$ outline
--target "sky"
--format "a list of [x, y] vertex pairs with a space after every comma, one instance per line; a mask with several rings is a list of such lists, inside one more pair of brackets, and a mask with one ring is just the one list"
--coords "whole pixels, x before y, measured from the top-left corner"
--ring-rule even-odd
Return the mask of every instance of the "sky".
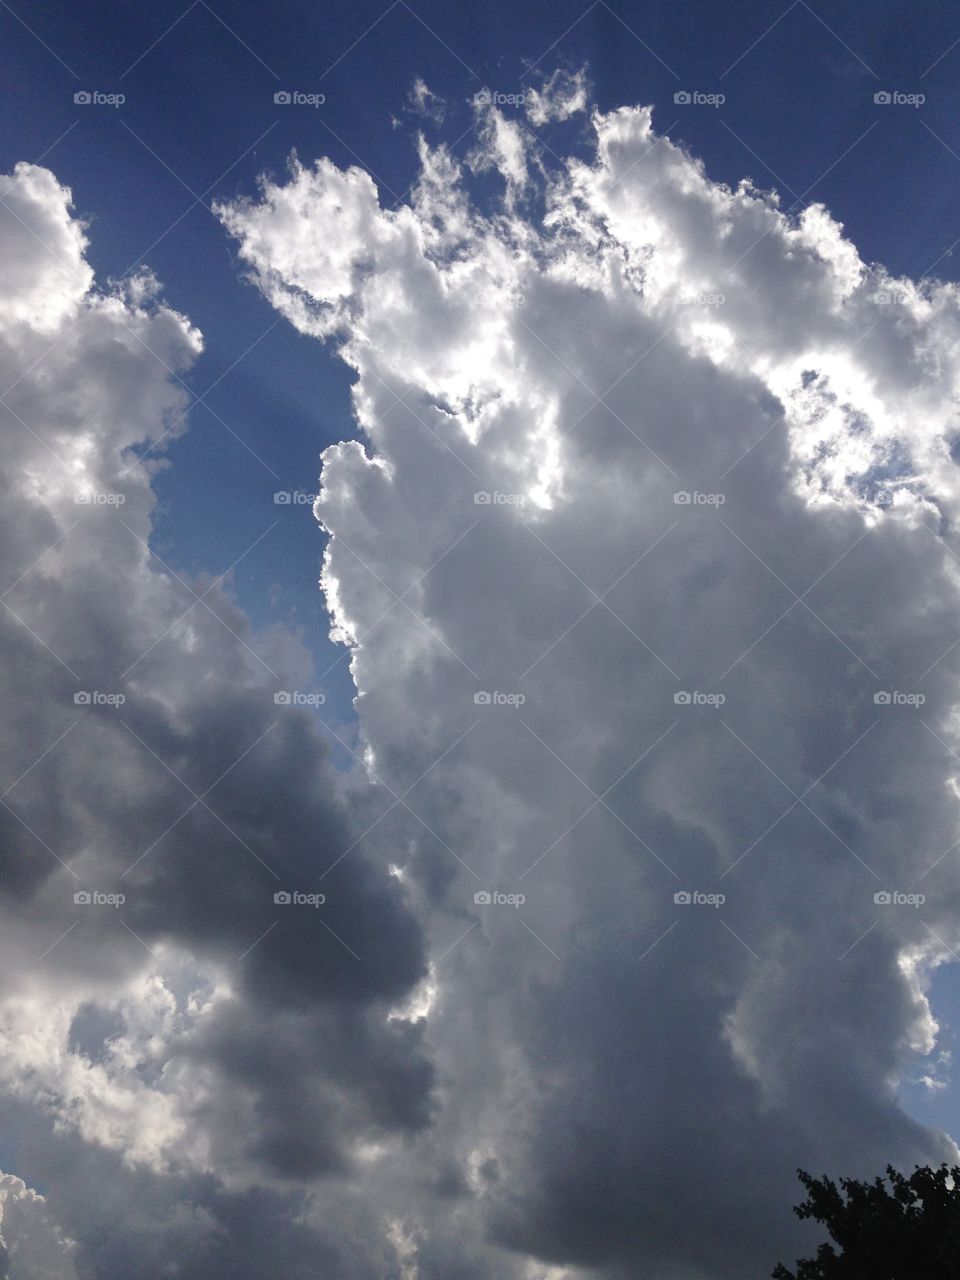
[[0, 364], [3, 712], [0, 716], [0, 1261], [9, 1280], [112, 1280], [173, 1275], [496, 1280], [742, 1280], [816, 1249], [816, 1232], [793, 1217], [797, 1167], [861, 1176], [959, 1157], [958, 799], [960, 308], [956, 277], [960, 22], [953, 6], [760, 4], [336, 5], [9, 5], [0, 0]]

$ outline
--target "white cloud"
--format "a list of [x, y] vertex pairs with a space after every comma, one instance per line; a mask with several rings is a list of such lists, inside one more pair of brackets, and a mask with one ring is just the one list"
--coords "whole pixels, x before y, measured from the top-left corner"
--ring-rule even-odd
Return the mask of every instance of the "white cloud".
[[0, 1248], [4, 1253], [2, 1261], [4, 1275], [11, 1280], [78, 1280], [74, 1260], [76, 1246], [50, 1218], [45, 1199], [17, 1177], [0, 1173]]
[[522, 127], [491, 104], [492, 97], [488, 91], [481, 91], [474, 103], [478, 124], [478, 145], [470, 152], [469, 163], [474, 172], [498, 171], [507, 183], [507, 206], [511, 207], [515, 197], [521, 193], [528, 180], [527, 154]]
[[368, 175], [355, 167], [343, 173], [325, 159], [318, 162], [312, 171], [295, 160], [291, 161], [292, 176], [289, 184], [262, 183], [261, 203], [245, 202], [216, 208], [230, 230], [244, 229], [243, 259], [255, 269], [257, 281], [268, 298], [302, 331], [322, 336], [338, 322], [341, 303], [352, 294], [358, 270], [380, 240], [401, 250], [403, 215], [392, 221], [379, 217], [375, 185]]
[[0, 271], [0, 288], [4, 298], [3, 327], [24, 324], [42, 332], [49, 332], [76, 313], [93, 280], [93, 272], [83, 258], [86, 242], [83, 225], [73, 217], [56, 180], [49, 171], [32, 165], [19, 164], [12, 175], [0, 177], [0, 198], [3, 208], [6, 253]]
[[[441, 1108], [420, 1156], [457, 1169], [460, 1255], [499, 1275], [479, 1233], [524, 1257], [604, 1275], [727, 1280], [792, 1257], [796, 1165], [859, 1174], [956, 1155], [951, 1139], [925, 1130], [898, 1109], [895, 1082], [934, 1031], [920, 981], [898, 959], [925, 946], [928, 964], [957, 944], [954, 791], [959, 615], [955, 563], [958, 296], [954, 286], [894, 280], [865, 264], [823, 207], [788, 217], [771, 194], [712, 183], [697, 160], [655, 132], [646, 108], [595, 115], [596, 159], [570, 162], [549, 180], [545, 226], [522, 214], [519, 196], [538, 166], [527, 137], [490, 104], [473, 168], [497, 167], [507, 180], [502, 206], [488, 217], [471, 208], [462, 175], [447, 152], [425, 150], [414, 211], [377, 212], [372, 183], [322, 163], [221, 212], [267, 296], [299, 326], [336, 339], [355, 375], [354, 408], [366, 441], [327, 450], [317, 515], [331, 535], [323, 578], [336, 635], [350, 638], [362, 733], [378, 772], [430, 826], [410, 825], [402, 876], [430, 931], [435, 986], [426, 1023], [442, 1081]], [[420, 1189], [420, 1275], [451, 1245], [435, 1198]], [[525, 893], [523, 907], [474, 904], [477, 890]], [[673, 903], [679, 890], [725, 895], [722, 908]], [[918, 892], [924, 908], [874, 902], [877, 891]], [[750, 1199], [750, 1233], [734, 1229]]]
[[408, 109], [415, 114], [428, 118], [436, 124], [442, 123], [445, 113], [446, 103], [442, 97], [432, 92], [421, 77], [417, 77], [408, 95]]
[[526, 91], [524, 106], [529, 119], [534, 125], [539, 126], [551, 121], [564, 121], [587, 108], [589, 87], [585, 70], [581, 68], [572, 74], [558, 68], [539, 88]]

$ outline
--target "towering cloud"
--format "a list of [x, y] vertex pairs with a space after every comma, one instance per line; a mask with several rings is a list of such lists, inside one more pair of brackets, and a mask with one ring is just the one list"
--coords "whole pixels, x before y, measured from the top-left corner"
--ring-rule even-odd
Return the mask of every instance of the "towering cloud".
[[[796, 1165], [858, 1174], [956, 1156], [952, 1139], [923, 1129], [898, 1107], [897, 1080], [937, 1032], [923, 992], [930, 970], [957, 949], [957, 483], [958, 297], [954, 286], [895, 279], [863, 261], [825, 208], [793, 214], [748, 182], [728, 190], [636, 107], [593, 116], [594, 152], [554, 166], [526, 124], [501, 114], [491, 93], [481, 95], [472, 171], [499, 170], [504, 196], [494, 210], [473, 203], [470, 178], [446, 150], [421, 143], [421, 175], [410, 207], [383, 209], [370, 176], [320, 160], [219, 211], [254, 279], [274, 306], [302, 331], [331, 341], [356, 375], [354, 407], [362, 438], [326, 450], [317, 516], [329, 534], [323, 578], [335, 636], [350, 646], [368, 768], [405, 802], [387, 817], [399, 873], [428, 938], [430, 973], [420, 1009], [437, 1080], [435, 1112], [402, 1170], [379, 1161], [379, 1195], [397, 1201], [410, 1276], [633, 1276], [717, 1280], [760, 1274], [810, 1241], [790, 1217]], [[559, 130], [585, 99], [581, 83], [564, 81], [531, 101], [531, 122]]]

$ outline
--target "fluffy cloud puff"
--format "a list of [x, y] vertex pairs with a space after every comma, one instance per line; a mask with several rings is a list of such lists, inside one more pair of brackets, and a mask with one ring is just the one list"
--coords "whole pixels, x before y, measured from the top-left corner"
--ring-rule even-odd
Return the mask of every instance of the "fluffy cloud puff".
[[18, 1178], [0, 1173], [0, 1264], [8, 1280], [76, 1280], [77, 1274], [73, 1260], [76, 1243], [65, 1238], [60, 1230], [49, 1218], [44, 1198]]
[[[83, 224], [71, 210], [70, 194], [44, 169], [23, 164], [0, 181], [0, 413], [4, 430], [0, 645], [3, 661], [0, 935], [0, 1104], [19, 1173], [48, 1196], [47, 1208], [15, 1178], [5, 1179], [3, 1236], [11, 1276], [91, 1276], [168, 1275], [203, 1260], [204, 1275], [254, 1276], [272, 1267], [294, 1276], [391, 1274], [399, 1256], [380, 1206], [356, 1197], [337, 1212], [337, 1235], [328, 1228], [331, 1205], [372, 1162], [371, 1151], [392, 1155], [429, 1123], [433, 1074], [419, 1023], [398, 1011], [426, 972], [421, 934], [389, 865], [397, 857], [382, 831], [363, 842], [390, 798], [331, 769], [324, 731], [302, 707], [275, 703], [277, 690], [311, 689], [309, 663], [297, 639], [281, 630], [256, 635], [222, 579], [185, 580], [151, 553], [152, 480], [165, 444], [183, 430], [190, 399], [181, 380], [201, 352], [200, 334], [164, 302], [148, 274], [103, 290], [92, 285]], [[324, 907], [274, 903], [276, 891], [325, 894]]]
[[[595, 151], [548, 172], [529, 135], [486, 102], [472, 169], [499, 169], [505, 190], [499, 208], [481, 213], [452, 155], [421, 143], [422, 172], [411, 207], [383, 210], [370, 176], [320, 160], [219, 211], [262, 292], [302, 332], [330, 338], [355, 374], [354, 409], [363, 437], [326, 450], [317, 516], [329, 534], [323, 580], [337, 637], [349, 643], [368, 764], [400, 795], [409, 787], [434, 836], [412, 829], [399, 868], [431, 940], [426, 1027], [440, 1082], [438, 1111], [407, 1171], [410, 1274], [502, 1276], [506, 1247], [519, 1274], [719, 1280], [763, 1273], [811, 1242], [791, 1217], [796, 1166], [872, 1175], [885, 1166], [956, 1157], [951, 1138], [924, 1129], [898, 1107], [897, 1079], [937, 1037], [924, 982], [958, 943], [956, 707], [960, 622], [956, 575], [958, 296], [953, 285], [897, 280], [863, 261], [824, 207], [786, 214], [772, 192], [716, 184], [683, 148], [656, 133], [647, 108], [594, 115]], [[875, 895], [924, 895], [921, 908]]]

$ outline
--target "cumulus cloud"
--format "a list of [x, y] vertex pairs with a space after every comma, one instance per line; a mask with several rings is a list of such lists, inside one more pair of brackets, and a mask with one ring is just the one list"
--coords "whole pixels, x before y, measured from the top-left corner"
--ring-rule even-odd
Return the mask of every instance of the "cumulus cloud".
[[[379, 1195], [395, 1204], [410, 1274], [634, 1276], [718, 1280], [762, 1273], [808, 1241], [790, 1215], [796, 1165], [858, 1174], [956, 1156], [952, 1139], [919, 1126], [897, 1105], [897, 1081], [937, 1039], [925, 978], [957, 943], [957, 485], [958, 295], [953, 285], [897, 280], [862, 259], [823, 206], [787, 215], [772, 192], [712, 183], [695, 157], [656, 132], [647, 108], [594, 115], [595, 152], [538, 178], [543, 205], [519, 198], [541, 169], [529, 137], [488, 101], [471, 169], [500, 173], [504, 197], [494, 210], [472, 204], [469, 177], [443, 148], [421, 147], [422, 174], [410, 208], [380, 209], [372, 179], [321, 160], [220, 213], [267, 298], [302, 331], [329, 338], [355, 374], [354, 409], [362, 437], [326, 450], [317, 516], [328, 533], [323, 582], [336, 636], [349, 644], [367, 765], [399, 795], [411, 788], [430, 833], [410, 821], [395, 868], [429, 936], [430, 977], [418, 993], [438, 1082], [436, 1113], [403, 1168], [380, 1165]], [[562, 120], [585, 90], [567, 81], [533, 99], [531, 120]]]
[[7, 1280], [76, 1280], [78, 1274], [74, 1262], [75, 1243], [64, 1236], [58, 1226], [50, 1220], [45, 1199], [17, 1177], [0, 1173], [0, 1264]]
[[[3, 1233], [11, 1277], [86, 1275], [168, 1275], [203, 1258], [204, 1275], [262, 1275], [269, 1261], [289, 1275], [387, 1275], [397, 1255], [378, 1207], [361, 1202], [338, 1214], [346, 1239], [333, 1240], [315, 1188], [323, 1178], [350, 1183], [376, 1148], [392, 1154], [428, 1125], [434, 1076], [419, 1022], [398, 1012], [426, 973], [422, 933], [389, 866], [397, 857], [384, 826], [367, 838], [393, 799], [364, 779], [331, 769], [330, 734], [288, 691], [316, 697], [308, 658], [296, 637], [278, 629], [257, 634], [231, 597], [229, 575], [195, 581], [179, 575], [151, 551], [154, 476], [167, 443], [185, 429], [190, 399], [182, 380], [201, 353], [202, 339], [187, 319], [166, 305], [149, 273], [115, 286], [97, 287], [85, 258], [86, 239], [67, 192], [47, 170], [22, 164], [0, 182], [0, 413], [4, 430], [0, 649], [3, 659], [0, 935], [0, 1082], [6, 1134], [16, 1134], [17, 1172], [46, 1194], [49, 1207], [10, 1176], [5, 1180]], [[271, 534], [267, 520], [237, 555]], [[324, 277], [324, 288], [338, 288], [336, 265]]]

